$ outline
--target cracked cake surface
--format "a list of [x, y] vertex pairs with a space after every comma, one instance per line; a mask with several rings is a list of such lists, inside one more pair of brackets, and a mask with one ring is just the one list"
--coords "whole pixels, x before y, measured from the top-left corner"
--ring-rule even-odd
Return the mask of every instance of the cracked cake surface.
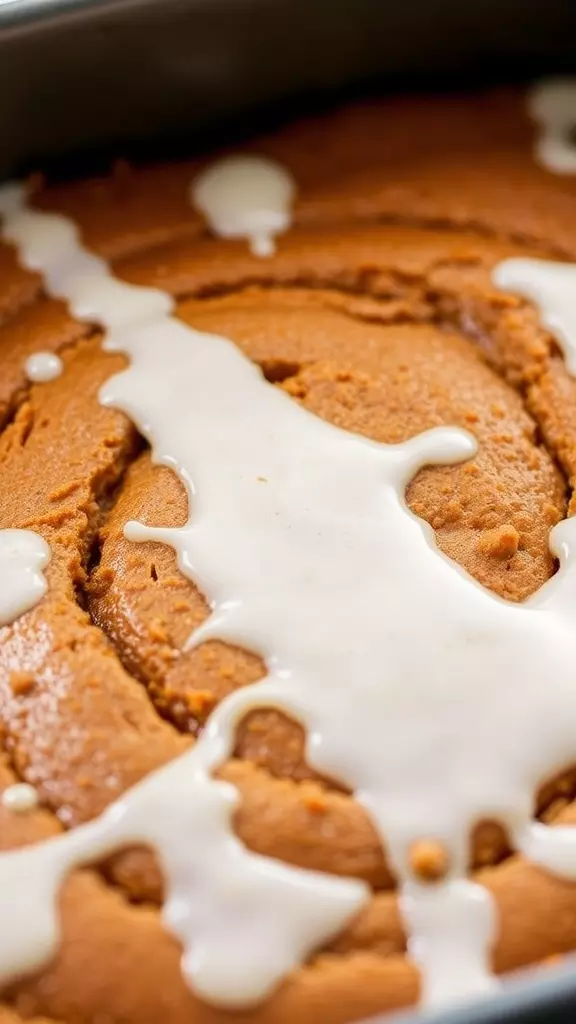
[[[533, 305], [495, 288], [492, 269], [508, 258], [576, 259], [576, 179], [555, 177], [533, 159], [533, 132], [522, 93], [497, 91], [479, 96], [375, 101], [296, 124], [246, 147], [280, 160], [298, 183], [293, 224], [264, 261], [253, 257], [243, 242], [212, 238], [188, 199], [188, 185], [203, 161], [134, 169], [121, 161], [106, 177], [68, 185], [38, 185], [32, 204], [74, 218], [90, 248], [112, 262], [115, 275], [133, 284], [160, 288], [174, 297], [176, 316], [196, 329], [230, 338], [276, 387], [328, 423], [384, 444], [399, 444], [427, 429], [445, 425], [465, 428], [477, 437], [478, 453], [470, 462], [422, 469], [407, 487], [408, 507], [434, 529], [438, 548], [498, 596], [517, 603], [531, 597], [556, 571], [548, 541], [551, 528], [570, 514], [576, 459], [576, 384]], [[183, 527], [189, 514], [186, 491], [171, 469], [153, 464], [146, 443], [124, 414], [99, 404], [99, 387], [127, 364], [123, 356], [102, 350], [101, 329], [73, 319], [63, 302], [46, 296], [39, 275], [20, 267], [12, 246], [0, 246], [0, 528], [35, 530], [52, 548], [44, 600], [0, 632], [0, 787], [29, 781], [39, 793], [41, 807], [17, 816], [0, 804], [0, 848], [14, 849], [90, 821], [128, 788], [196, 743], [212, 710], [229, 694], [265, 675], [258, 655], [215, 639], [187, 650], [188, 637], [208, 616], [207, 598], [179, 571], [174, 550], [157, 542], [131, 543], [123, 528], [133, 518], [152, 526]], [[417, 1000], [419, 979], [406, 947], [390, 861], [365, 810], [341, 784], [307, 765], [303, 728], [277, 710], [254, 710], [239, 724], [233, 756], [216, 773], [241, 792], [234, 829], [249, 849], [295, 866], [363, 880], [373, 889], [370, 901], [346, 929], [255, 1009], [231, 1013], [208, 1005], [187, 988], [179, 972], [179, 948], [160, 923], [162, 876], [153, 855], [140, 846], [72, 874], [61, 889], [62, 941], [57, 956], [42, 972], [13, 982], [5, 990], [0, 1023], [117, 1024], [289, 1024], [348, 1024]], [[576, 948], [576, 887], [531, 865], [510, 850], [509, 837], [495, 821], [480, 821], [470, 836], [470, 870], [494, 896], [500, 920], [493, 965], [500, 973]], [[568, 771], [534, 793], [538, 813], [545, 822], [575, 824], [576, 773]], [[29, 383], [23, 365], [38, 351], [59, 353], [64, 371], [48, 383]]]

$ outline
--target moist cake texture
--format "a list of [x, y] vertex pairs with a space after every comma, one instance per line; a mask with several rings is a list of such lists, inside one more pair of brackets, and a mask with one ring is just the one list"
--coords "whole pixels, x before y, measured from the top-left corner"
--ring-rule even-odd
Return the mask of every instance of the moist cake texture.
[[[298, 183], [293, 224], [266, 260], [252, 256], [244, 242], [215, 239], [188, 200], [189, 185], [204, 161], [136, 169], [120, 161], [106, 177], [64, 186], [32, 183], [35, 206], [74, 218], [88, 247], [112, 262], [114, 272], [126, 282], [161, 288], [175, 297], [177, 317], [199, 330], [231, 338], [276, 387], [331, 424], [380, 442], [396, 445], [433, 426], [460, 426], [476, 435], [479, 453], [465, 464], [422, 469], [408, 487], [407, 504], [434, 529], [439, 548], [495, 594], [518, 603], [535, 593], [556, 571], [548, 543], [550, 528], [571, 514], [576, 457], [576, 382], [533, 306], [496, 288], [491, 272], [504, 259], [524, 257], [576, 260], [576, 179], [546, 172], [533, 158], [534, 134], [523, 93], [498, 91], [477, 96], [372, 102], [289, 127], [246, 148], [281, 161]], [[132, 518], [156, 526], [183, 526], [188, 516], [186, 492], [174, 472], [152, 464], [145, 443], [125, 415], [98, 403], [99, 386], [126, 364], [122, 356], [103, 351], [101, 330], [72, 319], [63, 302], [45, 296], [39, 276], [20, 267], [11, 245], [0, 247], [0, 528], [35, 530], [52, 548], [45, 599], [0, 632], [0, 786], [26, 781], [36, 787], [42, 807], [18, 815], [0, 804], [0, 848], [13, 849], [91, 820], [129, 787], [194, 744], [214, 707], [229, 693], [264, 676], [264, 664], [255, 654], [214, 640], [187, 651], [186, 640], [208, 615], [207, 599], [178, 570], [173, 549], [159, 543], [131, 543], [122, 532]], [[178, 946], [159, 921], [162, 876], [151, 852], [137, 847], [73, 874], [61, 889], [63, 939], [56, 959], [40, 974], [13, 982], [4, 992], [0, 1024], [29, 1020], [68, 1024], [289, 1024], [349, 1024], [418, 999], [418, 973], [406, 950], [392, 870], [367, 814], [342, 786], [307, 766], [302, 727], [272, 709], [251, 713], [238, 728], [235, 754], [217, 773], [241, 791], [236, 833], [251, 850], [290, 864], [367, 882], [374, 896], [346, 930], [255, 1009], [229, 1013], [197, 999], [180, 976]], [[500, 923], [493, 964], [500, 973], [576, 948], [576, 887], [529, 864], [512, 851], [500, 825], [483, 820], [470, 836], [470, 869], [495, 897]], [[545, 822], [575, 824], [576, 771], [567, 771], [534, 794], [538, 814]], [[30, 384], [24, 365], [37, 352], [58, 353], [64, 371], [51, 380]], [[437, 877], [439, 852], [432, 844], [415, 850], [415, 868], [422, 877]]]

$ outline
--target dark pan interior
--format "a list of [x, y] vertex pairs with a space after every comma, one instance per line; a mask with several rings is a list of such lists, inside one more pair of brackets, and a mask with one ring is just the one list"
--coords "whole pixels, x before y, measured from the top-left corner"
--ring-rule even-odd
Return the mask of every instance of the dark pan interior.
[[175, 141], [189, 150], [198, 147], [198, 137], [235, 127], [254, 112], [270, 117], [281, 108], [304, 108], [335, 91], [371, 88], [416, 88], [482, 78], [510, 78], [566, 69], [576, 64], [576, 3], [572, 0], [376, 0], [14, 0], [0, 4], [0, 133], [0, 175], [6, 175], [66, 152], [86, 152], [104, 147], [125, 154], [152, 138]]

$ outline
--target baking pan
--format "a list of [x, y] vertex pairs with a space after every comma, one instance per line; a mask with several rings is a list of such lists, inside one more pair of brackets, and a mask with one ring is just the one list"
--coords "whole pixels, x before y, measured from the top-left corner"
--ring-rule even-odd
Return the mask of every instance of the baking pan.
[[304, 104], [336, 89], [364, 88], [381, 78], [404, 87], [419, 87], [421, 80], [528, 75], [552, 68], [563, 71], [574, 62], [576, 34], [576, 0], [275, 0], [12, 0], [0, 2], [0, 174], [5, 175], [60, 153], [102, 147], [123, 155], [153, 135], [157, 141], [178, 139], [190, 148], [199, 135], [220, 125], [237, 128], [248, 110], [273, 111], [288, 102]]
[[367, 1024], [573, 1024], [576, 1020], [576, 959], [569, 957], [566, 966], [546, 969], [537, 972], [526, 969], [504, 981], [501, 995], [439, 1013], [407, 1013], [381, 1018]]
[[[408, 0], [392, 3], [382, 0], [0, 0], [0, 177], [17, 174], [32, 167], [60, 162], [64, 168], [77, 167], [79, 159], [92, 164], [106, 153], [127, 154], [177, 146], [191, 152], [226, 137], [251, 133], [260, 125], [335, 99], [336, 95], [368, 90], [468, 85], [475, 79], [524, 79], [550, 71], [576, 73], [576, 0]], [[573, 1024], [576, 1020], [576, 962], [569, 958], [565, 967], [523, 973], [506, 982], [501, 996], [440, 1014], [405, 1013], [393, 1018], [395, 1024]]]

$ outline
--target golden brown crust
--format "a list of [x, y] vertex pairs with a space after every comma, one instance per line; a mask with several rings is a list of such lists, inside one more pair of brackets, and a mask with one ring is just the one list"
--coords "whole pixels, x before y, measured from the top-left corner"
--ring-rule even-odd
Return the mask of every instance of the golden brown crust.
[[[11, 1008], [0, 1006], [0, 1024], [24, 1024], [24, 1019]], [[26, 1024], [61, 1024], [61, 1022], [56, 1021], [53, 1019], [35, 1017], [26, 1019]]]
[[[395, 443], [438, 423], [460, 424], [477, 435], [480, 450], [473, 463], [421, 471], [406, 493], [411, 508], [433, 526], [439, 546], [489, 588], [511, 600], [524, 600], [554, 572], [547, 539], [551, 526], [565, 515], [576, 468], [576, 385], [532, 308], [492, 287], [490, 269], [506, 256], [576, 252], [576, 183], [545, 174], [530, 158], [531, 134], [518, 93], [466, 99], [375, 103], [286, 129], [254, 146], [288, 163], [299, 182], [296, 223], [270, 260], [256, 261], [242, 244], [211, 240], [185, 198], [194, 163], [133, 171], [121, 164], [108, 179], [39, 191], [37, 203], [75, 216], [91, 246], [116, 261], [116, 272], [131, 282], [162, 287], [178, 298], [177, 314], [197, 328], [230, 336], [276, 385], [320, 417], [380, 441]], [[151, 524], [182, 525], [188, 513], [183, 487], [169, 470], [155, 467], [126, 418], [97, 404], [98, 385], [123, 365], [121, 359], [102, 353], [99, 333], [71, 319], [62, 304], [41, 297], [39, 279], [17, 267], [12, 250], [0, 246], [0, 361], [0, 526], [27, 526], [42, 532], [53, 548], [47, 599], [0, 635], [0, 726], [5, 758], [0, 770], [2, 788], [19, 776], [38, 786], [44, 808], [22, 818], [0, 809], [0, 847], [14, 848], [90, 818], [133, 782], [185, 749], [219, 699], [263, 674], [256, 655], [213, 642], [185, 653], [185, 640], [208, 613], [204, 597], [178, 572], [172, 550], [157, 544], [130, 545], [121, 530], [133, 516]], [[242, 792], [235, 828], [250, 848], [291, 863], [366, 879], [374, 889], [374, 899], [342, 936], [294, 975], [258, 1010], [232, 1016], [199, 1003], [180, 979], [178, 946], [163, 931], [158, 917], [161, 877], [150, 853], [137, 849], [70, 878], [61, 895], [65, 937], [56, 961], [37, 978], [23, 979], [5, 994], [6, 1024], [44, 1014], [50, 1022], [146, 1024], [293, 1024], [346, 1024], [415, 999], [419, 982], [407, 956], [391, 873], [372, 825], [348, 792], [309, 769], [302, 729], [273, 711], [254, 713], [239, 728], [235, 755], [219, 772]], [[502, 922], [494, 963], [502, 971], [576, 947], [576, 886], [553, 879], [510, 854], [502, 830], [486, 821], [471, 836], [471, 861], [495, 896]], [[576, 821], [573, 776], [551, 782], [539, 796], [550, 821]], [[27, 386], [22, 362], [38, 348], [62, 352], [65, 373], [50, 384]]]

